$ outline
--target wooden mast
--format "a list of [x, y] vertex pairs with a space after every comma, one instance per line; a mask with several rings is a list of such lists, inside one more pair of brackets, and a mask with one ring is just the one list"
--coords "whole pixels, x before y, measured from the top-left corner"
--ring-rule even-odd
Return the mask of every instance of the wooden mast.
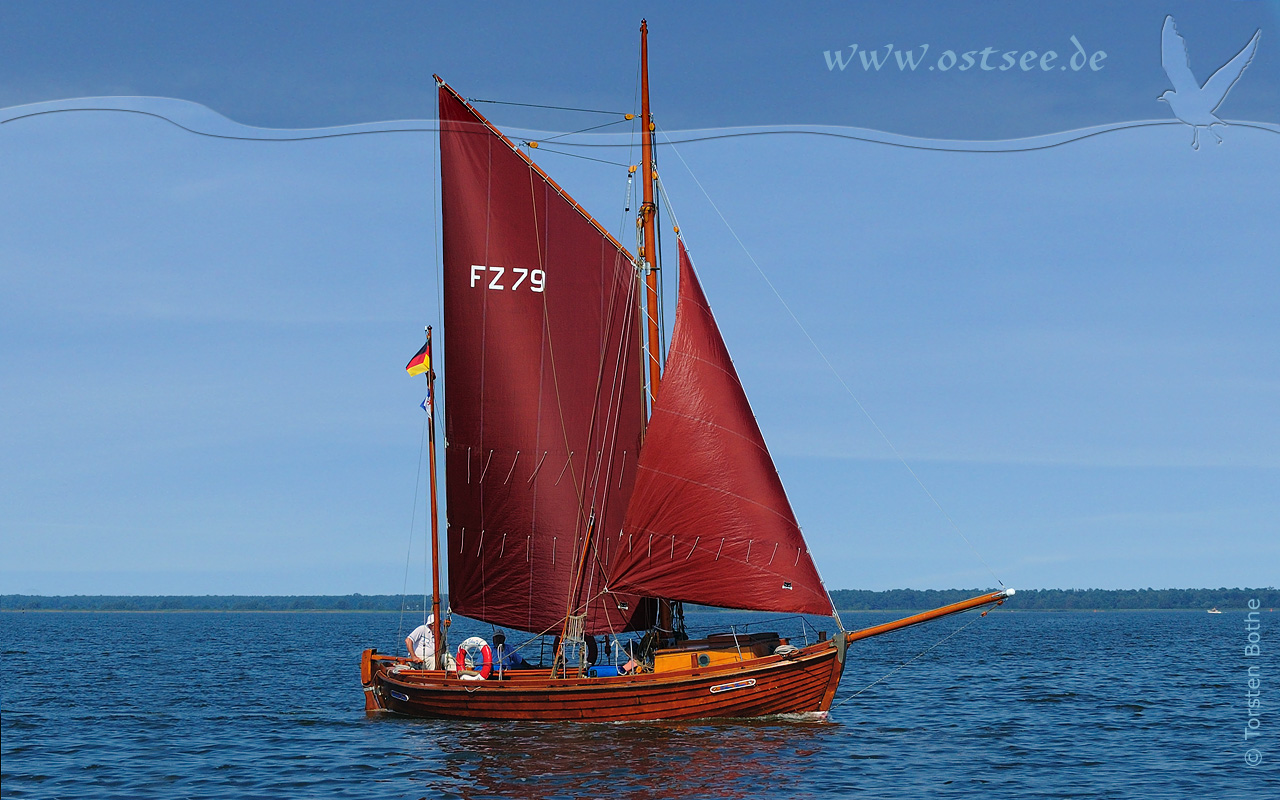
[[426, 326], [427, 353], [429, 368], [427, 372], [429, 420], [429, 474], [430, 496], [431, 533], [432, 589], [432, 633], [435, 644], [435, 665], [437, 669], [444, 668], [444, 663], [441, 657], [444, 645], [441, 634], [440, 599], [441, 601], [439, 558], [439, 524], [436, 455], [435, 418], [436, 420], [434, 384], [435, 374], [432, 349], [431, 326]]
[[[650, 113], [648, 83], [647, 20], [642, 19], [640, 60], [642, 143], [641, 182], [643, 186], [643, 200], [637, 216], [638, 263], [644, 275], [646, 290], [640, 309], [647, 321], [646, 349], [648, 353], [648, 399], [651, 413], [660, 380], [660, 346], [659, 303], [657, 279], [658, 259], [656, 231], [656, 208], [654, 186], [657, 175], [653, 163], [652, 136], [655, 127]], [[587, 561], [595, 520], [593, 509], [587, 529], [575, 576], [570, 589], [566, 613], [561, 625], [561, 637], [553, 659], [552, 676], [558, 675], [563, 667], [568, 678], [565, 646], [568, 641], [570, 621], [575, 612], [581, 586], [581, 577]], [[669, 632], [673, 626], [673, 610], [670, 601], [659, 598], [658, 628]]]
[[[647, 21], [642, 18], [640, 56], [642, 157], [641, 180], [643, 187], [643, 202], [639, 211], [637, 226], [640, 237], [638, 253], [644, 275], [646, 290], [645, 316], [647, 321], [648, 396], [651, 413], [660, 382], [661, 358], [660, 300], [658, 293], [657, 275], [659, 258], [656, 225], [655, 185], [657, 178], [653, 155], [653, 135], [655, 128], [650, 108], [648, 71]], [[657, 627], [663, 636], [674, 633], [674, 613], [671, 601], [659, 597]]]
[[657, 282], [658, 259], [656, 231], [656, 207], [654, 193], [656, 174], [653, 159], [653, 133], [655, 128], [650, 111], [648, 74], [647, 21], [641, 20], [641, 93], [643, 202], [640, 208], [637, 223], [641, 237], [638, 252], [644, 273], [646, 288], [647, 346], [648, 358], [648, 395], [651, 409], [656, 396], [660, 380], [660, 353], [661, 331], [659, 325], [659, 302]]

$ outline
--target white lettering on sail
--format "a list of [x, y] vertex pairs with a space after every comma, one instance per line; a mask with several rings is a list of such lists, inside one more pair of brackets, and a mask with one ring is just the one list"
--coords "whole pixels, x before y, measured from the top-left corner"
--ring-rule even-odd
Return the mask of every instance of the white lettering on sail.
[[[540, 269], [511, 268], [511, 272], [517, 276], [515, 283], [510, 286], [505, 285], [502, 278], [508, 269], [500, 266], [471, 265], [470, 287], [474, 288], [479, 285], [483, 288], [495, 290], [519, 290], [523, 284], [532, 292], [541, 293], [545, 291], [545, 271]], [[493, 274], [485, 284], [486, 272]]]

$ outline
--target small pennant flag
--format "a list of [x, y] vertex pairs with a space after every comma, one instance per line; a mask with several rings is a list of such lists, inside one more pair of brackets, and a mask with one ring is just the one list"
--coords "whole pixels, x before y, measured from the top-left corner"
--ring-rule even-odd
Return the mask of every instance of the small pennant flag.
[[429, 353], [430, 347], [429, 340], [415, 355], [406, 366], [407, 373], [412, 376], [427, 372], [431, 369]]
[[427, 395], [423, 402], [419, 405], [427, 413], [429, 420], [433, 415], [433, 403], [432, 394], [429, 387]]

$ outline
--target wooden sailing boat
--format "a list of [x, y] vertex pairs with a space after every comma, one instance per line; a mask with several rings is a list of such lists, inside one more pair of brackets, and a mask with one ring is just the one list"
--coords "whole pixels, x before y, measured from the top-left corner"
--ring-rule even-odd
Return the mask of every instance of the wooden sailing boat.
[[[660, 373], [652, 124], [648, 100], [646, 24], [641, 25], [642, 204], [637, 222], [638, 252], [634, 257], [529, 158], [449, 86], [439, 80], [443, 269], [449, 395], [445, 418], [450, 610], [498, 626], [561, 637], [552, 668], [506, 671], [500, 679], [422, 668], [420, 663], [366, 649], [361, 666], [368, 710], [438, 718], [604, 721], [741, 717], [828, 710], [837, 690], [851, 642], [1004, 600], [1013, 590], [997, 592], [865, 630], [845, 632], [816, 569], [686, 250], [680, 240], [678, 309], [664, 371]], [[838, 634], [798, 648], [775, 634], [727, 634], [694, 641], [684, 637], [674, 611], [682, 601], [738, 609], [833, 616]], [[648, 631], [636, 674], [592, 676], [581, 653], [586, 637]], [[442, 656], [437, 518], [433, 507], [434, 635]]]

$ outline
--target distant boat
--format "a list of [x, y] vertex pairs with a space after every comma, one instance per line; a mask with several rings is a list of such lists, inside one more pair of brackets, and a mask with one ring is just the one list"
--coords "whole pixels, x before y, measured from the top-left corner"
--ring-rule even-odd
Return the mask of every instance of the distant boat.
[[1223, 613], [1215, 607], [1210, 609], [1209, 609], [1207, 613], [1212, 614], [1219, 614]]
[[[497, 672], [487, 643], [464, 642], [453, 669], [424, 669], [425, 663], [366, 649], [360, 662], [367, 709], [427, 718], [604, 721], [749, 717], [830, 710], [852, 642], [966, 610], [1003, 603], [1012, 588], [861, 630], [846, 632], [818, 573], [677, 228], [679, 289], [676, 320], [663, 371], [657, 276], [657, 185], [648, 97], [646, 26], [641, 23], [641, 160], [637, 255], [633, 255], [522, 151], [451, 87], [439, 80], [445, 346], [448, 389], [445, 406], [449, 612], [536, 635], [558, 634], [551, 665]], [[831, 616], [838, 632], [793, 644], [776, 633], [726, 633], [693, 640], [684, 635], [682, 602], [727, 608]], [[431, 440], [434, 663], [450, 665], [440, 606], [434, 424]], [[625, 668], [593, 666], [594, 636], [642, 633]], [[432, 381], [430, 335], [416, 359]]]

